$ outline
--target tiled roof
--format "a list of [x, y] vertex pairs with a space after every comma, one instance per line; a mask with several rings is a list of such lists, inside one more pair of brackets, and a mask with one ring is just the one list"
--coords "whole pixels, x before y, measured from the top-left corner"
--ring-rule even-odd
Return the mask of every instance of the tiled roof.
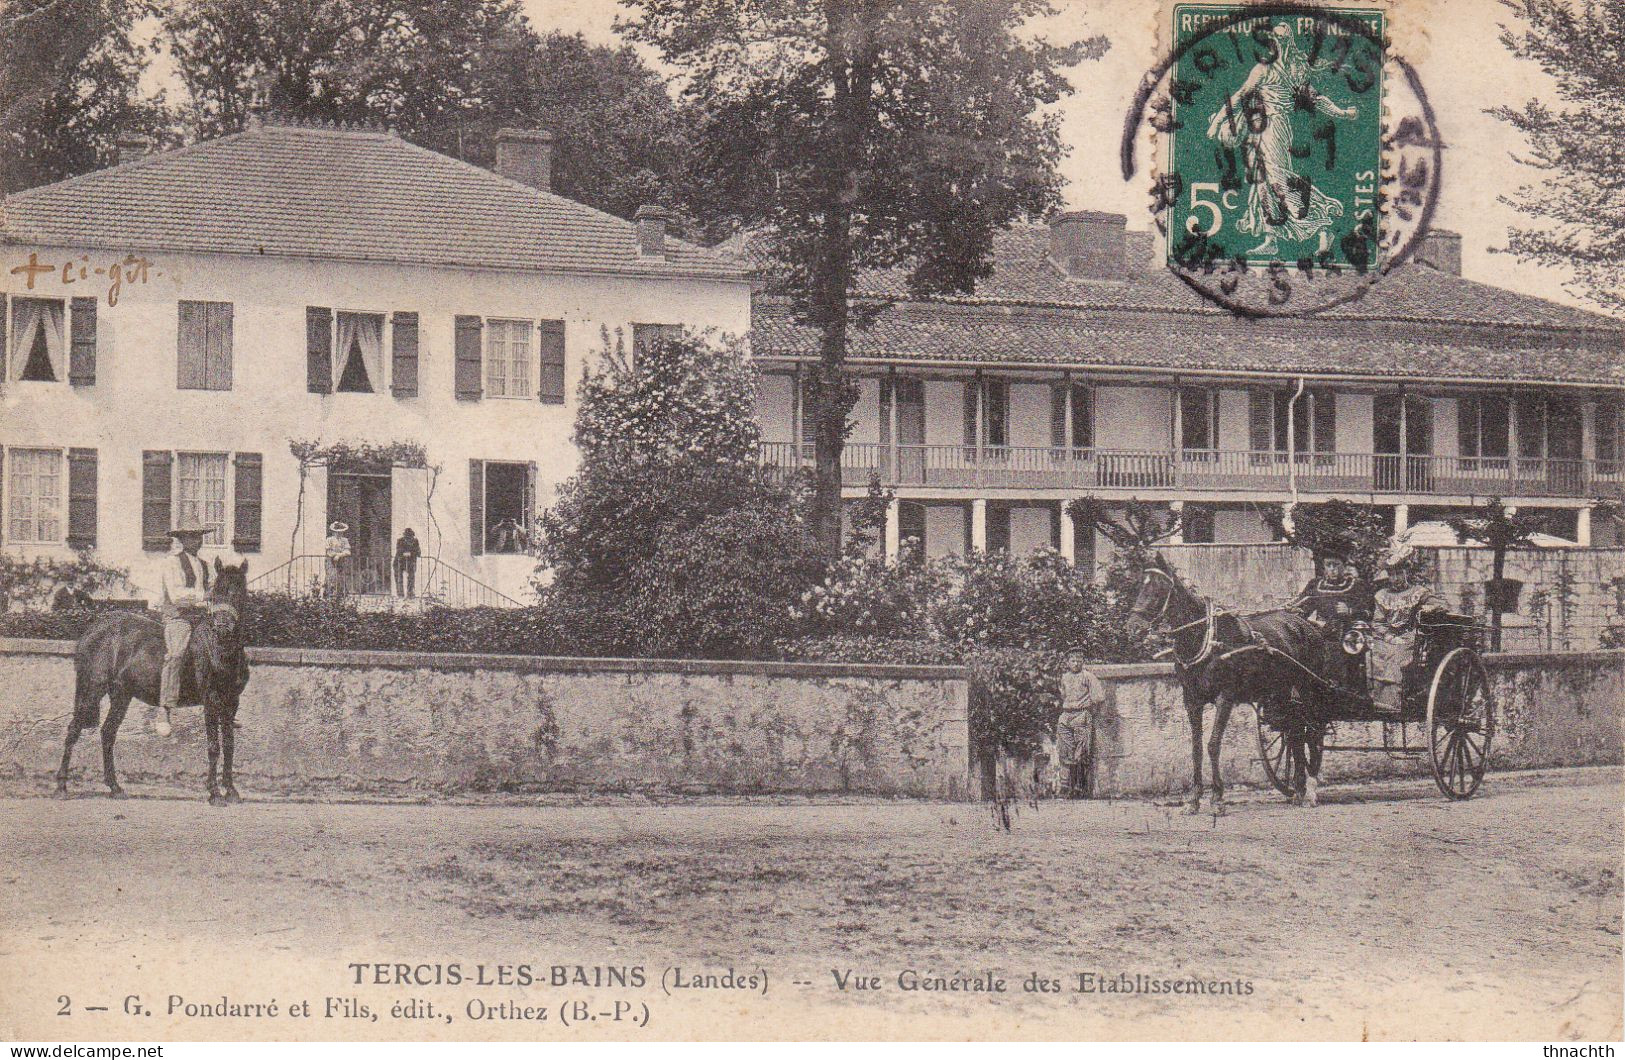
[[98, 246], [157, 251], [268, 255], [483, 268], [739, 278], [738, 265], [722, 254], [668, 237], [664, 260], [639, 256], [635, 224], [404, 141], [393, 133], [268, 124], [257, 128], [22, 192], [4, 199], [2, 239], [12, 243], [58, 246]]
[[[1136, 258], [1117, 281], [1072, 278], [1048, 258], [1048, 229], [1025, 224], [999, 237], [994, 271], [971, 295], [911, 300], [901, 273], [870, 273], [861, 281], [864, 294], [896, 301], [868, 328], [851, 330], [851, 356], [857, 359], [1103, 367], [1123, 369], [1260, 372], [1499, 381], [1575, 382], [1625, 387], [1625, 322], [1476, 282], [1420, 264], [1402, 266], [1372, 286], [1363, 298], [1312, 317], [1246, 321], [1211, 303], [1167, 270], [1150, 263], [1147, 237], [1130, 232], [1130, 248]], [[759, 356], [806, 358], [818, 354], [817, 333], [794, 322], [783, 299], [759, 293], [753, 308], [753, 346]]]

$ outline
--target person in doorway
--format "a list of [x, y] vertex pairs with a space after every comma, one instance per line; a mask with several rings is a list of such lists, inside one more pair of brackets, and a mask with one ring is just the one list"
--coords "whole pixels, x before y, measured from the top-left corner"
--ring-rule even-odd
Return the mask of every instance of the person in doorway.
[[1061, 676], [1061, 712], [1056, 725], [1055, 743], [1057, 772], [1055, 793], [1062, 798], [1090, 795], [1092, 787], [1095, 715], [1106, 703], [1105, 687], [1098, 677], [1087, 669], [1080, 653], [1069, 654]]
[[421, 554], [421, 546], [412, 528], [407, 527], [396, 541], [394, 559], [395, 589], [398, 596], [411, 597], [415, 595], [415, 577], [417, 564]]
[[329, 533], [325, 543], [327, 592], [331, 595], [340, 596], [344, 594], [346, 580], [349, 574], [349, 562], [352, 552], [350, 542], [347, 536], [349, 526], [339, 520], [330, 524]]
[[1413, 660], [1419, 620], [1424, 613], [1448, 611], [1448, 604], [1427, 582], [1416, 578], [1412, 571], [1412, 550], [1408, 545], [1392, 549], [1384, 561], [1386, 585], [1375, 593], [1372, 627], [1374, 634], [1369, 651], [1373, 705], [1379, 713], [1397, 715], [1401, 712], [1404, 670]]
[[169, 533], [177, 547], [162, 563], [159, 581], [157, 610], [163, 626], [165, 656], [160, 675], [160, 713], [155, 717], [153, 727], [158, 736], [167, 738], [172, 732], [171, 715], [178, 705], [193, 629], [193, 623], [206, 614], [209, 593], [213, 586], [213, 570], [198, 554], [207, 531], [203, 527], [184, 525], [173, 527]]

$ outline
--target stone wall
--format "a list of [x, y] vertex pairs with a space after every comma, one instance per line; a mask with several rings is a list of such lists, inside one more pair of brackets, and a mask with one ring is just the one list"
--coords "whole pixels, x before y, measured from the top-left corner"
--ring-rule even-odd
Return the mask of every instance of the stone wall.
[[[239, 774], [251, 792], [359, 791], [410, 794], [504, 791], [864, 794], [959, 799], [981, 793], [967, 730], [968, 679], [959, 668], [536, 658], [532, 657], [256, 649], [238, 737]], [[1625, 651], [1547, 655], [1511, 654], [1488, 657], [1499, 709], [1492, 769], [1619, 763], [1625, 736]], [[1097, 722], [1097, 795], [1163, 795], [1185, 791], [1190, 781], [1189, 726], [1171, 666], [1160, 664], [1098, 667], [1112, 698]], [[70, 643], [0, 639], [0, 773], [43, 786], [57, 762], [73, 693]], [[121, 732], [117, 758], [127, 782], [199, 785], [206, 761], [199, 709], [182, 710], [174, 739], [157, 740], [146, 722], [152, 709], [137, 703]], [[1263, 786], [1253, 711], [1243, 706], [1232, 717], [1223, 755], [1227, 783]], [[1393, 760], [1379, 753], [1328, 752], [1324, 779], [1428, 775], [1425, 759]], [[77, 786], [100, 789], [96, 735], [87, 732], [76, 750]], [[1380, 726], [1340, 726], [1335, 743], [1381, 743]]]
[[[958, 668], [535, 658], [531, 657], [253, 649], [253, 676], [243, 699], [237, 743], [239, 773], [247, 790], [353, 790], [383, 792], [546, 791], [621, 791], [727, 793], [841, 793], [964, 798], [969, 763], [966, 679]], [[0, 639], [0, 772], [40, 778], [55, 768], [71, 706], [74, 679], [70, 643]], [[152, 709], [136, 702], [117, 742], [120, 776], [131, 782], [200, 783], [206, 760], [200, 708], [179, 711], [175, 737], [160, 741], [146, 723]], [[86, 733], [76, 750], [77, 784], [100, 786], [96, 733]]]

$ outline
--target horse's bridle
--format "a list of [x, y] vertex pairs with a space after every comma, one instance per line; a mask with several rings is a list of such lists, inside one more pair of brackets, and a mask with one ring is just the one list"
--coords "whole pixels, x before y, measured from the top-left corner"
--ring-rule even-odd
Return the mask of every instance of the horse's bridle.
[[[1212, 600], [1193, 592], [1203, 602], [1205, 613], [1201, 618], [1167, 628], [1166, 632], [1174, 634], [1200, 624], [1205, 624], [1202, 646], [1195, 656], [1188, 659], [1180, 657], [1176, 644], [1170, 644], [1169, 651], [1176, 663], [1185, 668], [1197, 667], [1211, 657], [1216, 643], [1217, 611]], [[1166, 579], [1168, 589], [1163, 602], [1156, 615], [1150, 621], [1151, 628], [1157, 628], [1169, 609], [1178, 583], [1172, 573], [1157, 567], [1146, 567], [1143, 575], [1148, 579], [1154, 574]]]

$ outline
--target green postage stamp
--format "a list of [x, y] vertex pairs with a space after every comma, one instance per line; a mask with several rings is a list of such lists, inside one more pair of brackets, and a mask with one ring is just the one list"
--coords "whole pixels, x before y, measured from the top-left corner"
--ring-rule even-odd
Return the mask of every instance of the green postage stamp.
[[1379, 268], [1383, 245], [1379, 225], [1383, 115], [1384, 13], [1376, 9], [1334, 8], [1311, 13], [1302, 9], [1236, 4], [1178, 4], [1173, 7], [1174, 62], [1170, 74], [1168, 263], [1185, 269], [1224, 262], [1318, 272], [1365, 272]]

